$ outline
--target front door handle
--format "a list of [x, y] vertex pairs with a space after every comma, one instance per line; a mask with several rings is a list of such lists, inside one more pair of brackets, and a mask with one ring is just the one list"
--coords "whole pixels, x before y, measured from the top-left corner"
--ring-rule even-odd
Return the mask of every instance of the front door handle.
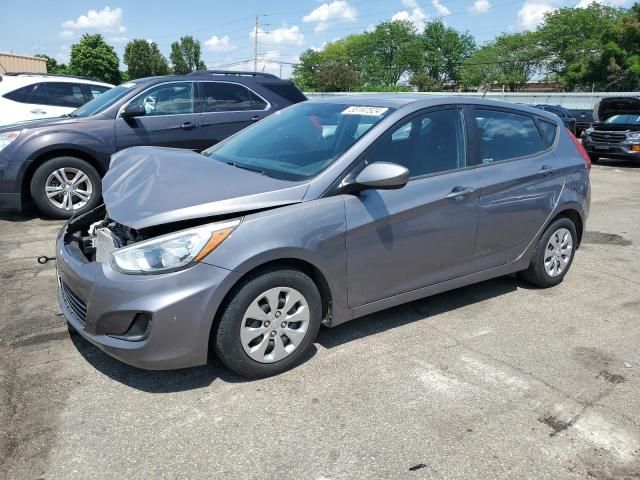
[[471, 187], [455, 186], [449, 194], [447, 194], [445, 198], [459, 200], [475, 192], [475, 189]]
[[187, 130], [191, 130], [199, 126], [198, 125], [198, 124], [190, 122], [185, 122], [180, 125], [181, 130], [182, 129]]
[[548, 165], [543, 165], [540, 170], [539, 173], [541, 176], [548, 176], [554, 173], [555, 169], [552, 167]]
[[37, 114], [44, 114], [48, 113], [44, 110], [40, 109], [34, 109], [30, 111], [30, 113]]
[[254, 122], [260, 120], [261, 116], [260, 115], [256, 115], [252, 117], [251, 116], [251, 121]]

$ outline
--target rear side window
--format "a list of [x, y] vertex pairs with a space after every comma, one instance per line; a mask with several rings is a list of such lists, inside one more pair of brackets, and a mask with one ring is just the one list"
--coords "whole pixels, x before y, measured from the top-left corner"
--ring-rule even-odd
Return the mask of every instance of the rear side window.
[[554, 142], [556, 137], [557, 131], [557, 127], [554, 123], [543, 120], [538, 120], [538, 123], [542, 132], [545, 142], [546, 146], [551, 146]]
[[44, 82], [38, 84], [36, 89], [31, 98], [30, 103], [53, 106], [77, 108], [87, 102], [81, 84], [62, 82]]
[[93, 99], [97, 97], [108, 90], [109, 90], [109, 87], [88, 84], [87, 86], [89, 90], [91, 97], [90, 99]]
[[501, 111], [477, 109], [475, 115], [480, 137], [481, 155], [482, 163], [486, 164], [535, 154], [544, 151], [546, 147], [534, 122], [533, 118], [529, 116]]
[[241, 85], [231, 83], [215, 82], [200, 82], [200, 94], [202, 101], [204, 112], [244, 111], [247, 110], [263, 110], [268, 106], [266, 102], [248, 89]]
[[22, 87], [7, 93], [2, 96], [8, 99], [14, 101], [22, 103], [29, 103], [29, 99], [34, 88], [34, 85], [27, 85], [29, 86]]

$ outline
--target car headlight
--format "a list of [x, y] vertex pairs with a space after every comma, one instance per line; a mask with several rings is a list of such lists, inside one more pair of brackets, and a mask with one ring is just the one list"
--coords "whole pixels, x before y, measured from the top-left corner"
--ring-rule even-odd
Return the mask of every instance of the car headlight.
[[633, 141], [640, 141], [640, 132], [633, 132], [627, 134], [627, 139]]
[[2, 150], [16, 139], [17, 139], [20, 134], [20, 131], [8, 131], [10, 132], [6, 132], [0, 133], [0, 151]]
[[114, 250], [110, 256], [110, 263], [114, 269], [126, 274], [152, 274], [178, 270], [189, 266], [202, 260], [228, 237], [241, 221], [238, 220], [225, 222], [197, 227], [165, 235]]

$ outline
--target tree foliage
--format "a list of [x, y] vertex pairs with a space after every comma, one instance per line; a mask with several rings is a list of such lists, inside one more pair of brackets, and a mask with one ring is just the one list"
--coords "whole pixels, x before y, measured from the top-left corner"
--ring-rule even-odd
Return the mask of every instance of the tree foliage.
[[127, 66], [128, 70], [128, 79], [134, 79], [152, 76], [167, 75], [169, 72], [169, 67], [165, 58], [160, 52], [157, 43], [148, 41], [143, 39], [135, 39], [126, 44], [124, 55], [124, 62]]
[[46, 65], [47, 73], [52, 74], [68, 74], [68, 66], [62, 63], [58, 63], [56, 59], [49, 56], [45, 54], [37, 54], [36, 57], [42, 58], [46, 59]]
[[78, 43], [72, 45], [68, 73], [73, 75], [90, 77], [99, 79], [108, 83], [116, 84], [120, 83], [121, 77], [119, 69], [119, 59], [113, 47], [105, 42], [101, 34], [84, 34]]
[[191, 36], [184, 36], [178, 41], [171, 44], [170, 60], [172, 65], [173, 73], [178, 74], [186, 74], [196, 70], [206, 70], [206, 65], [201, 59], [201, 46], [200, 41], [195, 39]]

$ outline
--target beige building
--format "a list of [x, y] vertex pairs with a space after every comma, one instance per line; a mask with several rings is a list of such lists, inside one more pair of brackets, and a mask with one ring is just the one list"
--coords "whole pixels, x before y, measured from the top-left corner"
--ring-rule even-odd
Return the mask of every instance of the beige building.
[[0, 74], [6, 73], [17, 72], [42, 73], [47, 73], [46, 64], [46, 60], [42, 58], [29, 56], [18, 55], [10, 53], [0, 53]]

